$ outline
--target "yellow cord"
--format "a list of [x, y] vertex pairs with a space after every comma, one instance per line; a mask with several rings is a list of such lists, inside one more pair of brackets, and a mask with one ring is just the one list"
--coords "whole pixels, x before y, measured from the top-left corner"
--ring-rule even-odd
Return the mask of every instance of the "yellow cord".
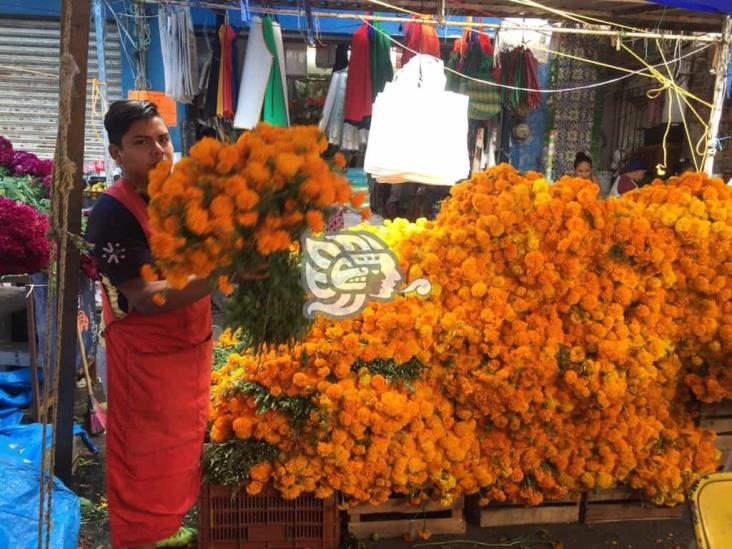
[[647, 32], [642, 29], [608, 21], [593, 17], [575, 14], [559, 9], [546, 6], [532, 0], [509, 0], [510, 2], [540, 9], [556, 14], [579, 23], [588, 24], [588, 22], [592, 22], [604, 25], [613, 26], [635, 32]]
[[409, 14], [424, 20], [432, 19], [432, 17], [428, 15], [423, 14], [407, 9], [396, 6], [380, 0], [368, 0], [369, 3], [382, 6], [394, 11]]
[[102, 102], [102, 107], [103, 109], [102, 114], [108, 110], [108, 106], [107, 101], [104, 95], [101, 91], [101, 85], [106, 85], [95, 78], [92, 81], [92, 90], [91, 113], [91, 125], [100, 144], [104, 147], [104, 140], [98, 129], [96, 124], [97, 110], [98, 103]]

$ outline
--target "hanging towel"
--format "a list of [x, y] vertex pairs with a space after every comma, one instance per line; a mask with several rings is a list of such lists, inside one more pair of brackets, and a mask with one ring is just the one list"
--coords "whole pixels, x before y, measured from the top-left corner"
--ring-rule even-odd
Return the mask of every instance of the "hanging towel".
[[384, 90], [385, 85], [393, 79], [393, 69], [390, 54], [390, 41], [387, 35], [384, 34], [380, 23], [375, 22], [369, 30], [370, 52], [370, 64], [372, 89], [371, 102]]
[[275, 28], [270, 16], [265, 16], [262, 21], [263, 35], [267, 50], [273, 58], [266, 89], [262, 114], [262, 120], [276, 126], [289, 127], [289, 118], [286, 99], [286, 77], [284, 73], [284, 49], [282, 43], [281, 29], [278, 24]]
[[370, 48], [368, 32], [370, 28], [365, 24], [352, 36], [351, 53], [348, 68], [347, 86], [344, 117], [347, 122], [361, 127], [371, 115], [373, 102], [370, 61]]
[[263, 22], [261, 17], [253, 17], [248, 39], [243, 70], [240, 83], [239, 95], [234, 123], [234, 128], [247, 129], [253, 129], [260, 119], [271, 70], [275, 56], [270, 53], [264, 40], [263, 29]]

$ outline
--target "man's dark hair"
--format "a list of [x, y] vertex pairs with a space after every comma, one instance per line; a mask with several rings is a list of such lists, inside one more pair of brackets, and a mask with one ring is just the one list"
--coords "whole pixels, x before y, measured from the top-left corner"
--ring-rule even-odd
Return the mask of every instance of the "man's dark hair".
[[107, 132], [110, 144], [114, 144], [120, 147], [122, 146], [122, 138], [129, 130], [132, 124], [139, 120], [146, 120], [160, 116], [157, 107], [154, 103], [148, 101], [130, 100], [119, 100], [112, 103], [104, 119], [104, 125]]

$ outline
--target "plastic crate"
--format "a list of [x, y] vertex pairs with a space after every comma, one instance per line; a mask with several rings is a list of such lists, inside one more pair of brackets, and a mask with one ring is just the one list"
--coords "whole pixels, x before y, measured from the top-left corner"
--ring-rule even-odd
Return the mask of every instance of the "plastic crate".
[[311, 494], [303, 495], [293, 500], [285, 500], [269, 484], [259, 495], [249, 496], [243, 487], [236, 493], [229, 487], [203, 484], [199, 504], [199, 534], [198, 543], [200, 548], [223, 549], [329, 549], [337, 546], [339, 542], [340, 525], [339, 514], [334, 497], [326, 499], [317, 499]]

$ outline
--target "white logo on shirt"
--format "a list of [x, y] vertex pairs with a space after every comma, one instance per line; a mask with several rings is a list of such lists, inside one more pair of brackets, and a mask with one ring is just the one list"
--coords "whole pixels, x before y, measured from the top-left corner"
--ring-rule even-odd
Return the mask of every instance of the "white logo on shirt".
[[103, 253], [101, 258], [106, 259], [108, 264], [113, 264], [111, 263], [119, 264], [120, 260], [125, 258], [125, 248], [122, 248], [119, 243], [114, 243], [108, 242], [102, 249]]

